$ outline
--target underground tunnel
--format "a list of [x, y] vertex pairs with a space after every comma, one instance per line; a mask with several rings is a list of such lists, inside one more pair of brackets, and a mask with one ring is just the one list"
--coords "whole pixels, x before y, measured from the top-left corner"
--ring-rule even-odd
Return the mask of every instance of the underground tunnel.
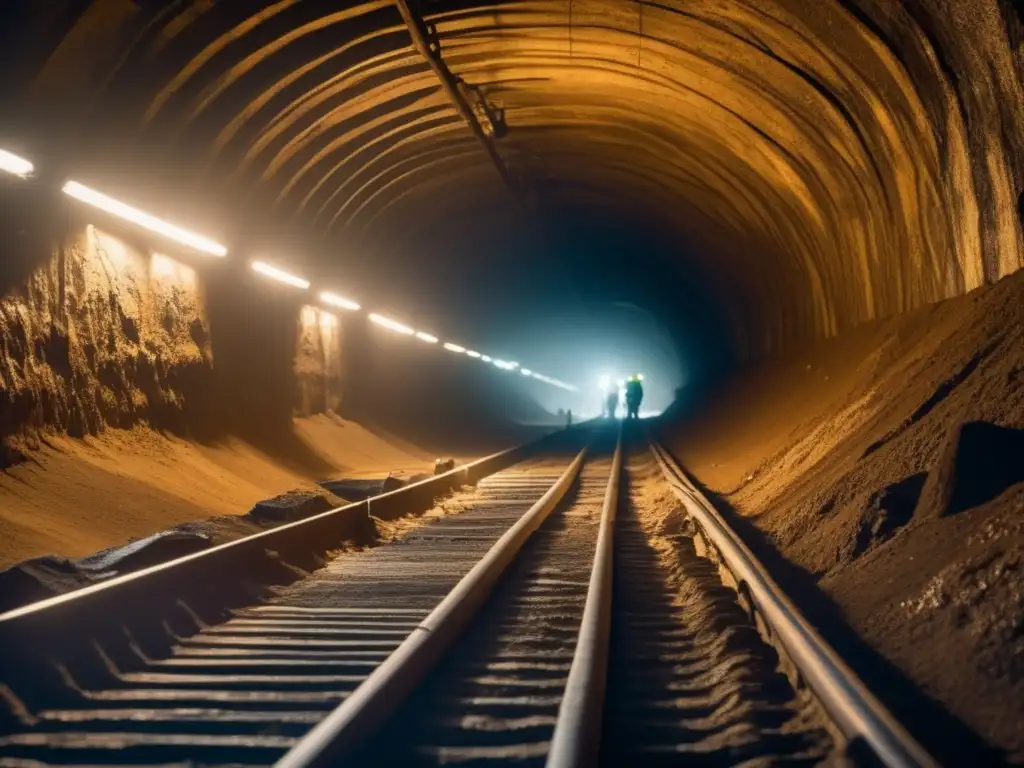
[[[815, 629], [900, 723], [941, 765], [1024, 763], [1024, 272], [1024, 13], [1012, 0], [498, 0], [487, 4], [458, 0], [174, 0], [15, 0], [0, 10], [0, 170], [0, 568], [0, 609], [103, 581], [95, 555], [171, 529], [158, 560], [241, 539], [271, 525], [249, 513], [299, 501], [310, 516], [352, 501], [337, 488], [414, 486], [448, 458], [456, 465], [559, 434], [611, 427], [604, 410], [628, 377], [643, 373], [644, 397], [631, 439], [662, 445]], [[669, 541], [684, 531], [666, 516], [648, 533]], [[382, 526], [381, 540], [407, 535], [405, 518]], [[630, 483], [650, 480], [629, 460]], [[652, 490], [642, 504], [669, 503]]]

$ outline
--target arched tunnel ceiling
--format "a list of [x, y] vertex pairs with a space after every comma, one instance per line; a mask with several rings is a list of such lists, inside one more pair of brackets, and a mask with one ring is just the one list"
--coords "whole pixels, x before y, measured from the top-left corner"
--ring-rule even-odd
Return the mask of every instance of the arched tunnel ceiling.
[[[23, 59], [20, 99], [28, 126], [47, 120], [46, 140], [80, 165], [86, 160], [174, 175], [179, 184], [232, 207], [243, 220], [270, 211], [349, 248], [347, 257], [370, 259], [377, 249], [416, 259], [426, 233], [441, 229], [467, 249], [512, 232], [532, 217], [617, 220], [678, 244], [683, 270], [726, 309], [733, 338], [744, 353], [768, 351], [971, 289], [1021, 267], [1021, 235], [1014, 204], [1024, 175], [1020, 24], [1008, 0], [744, 0], [421, 2], [412, 6], [430, 25], [446, 67], [502, 114], [507, 133], [494, 143], [515, 184], [511, 191], [419, 52], [392, 0], [353, 4], [326, 0], [132, 2], [128, 0], [66, 0], [61, 10], [27, 14], [50, 48]], [[638, 253], [637, 262], [672, 275], [672, 265]]]

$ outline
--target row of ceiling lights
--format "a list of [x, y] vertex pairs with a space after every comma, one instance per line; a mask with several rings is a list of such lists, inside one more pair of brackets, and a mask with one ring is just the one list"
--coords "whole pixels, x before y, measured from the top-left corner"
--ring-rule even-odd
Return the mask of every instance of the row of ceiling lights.
[[[63, 192], [73, 198], [149, 230], [197, 251], [216, 257], [225, 257], [228, 252], [226, 247], [210, 239], [157, 218], [77, 182], [68, 180], [63, 187]], [[521, 366], [516, 362], [493, 357], [451, 342], [443, 342], [442, 347], [451, 352], [464, 355], [507, 371], [518, 370], [523, 375], [568, 391], [577, 391], [578, 387]], [[413, 337], [427, 344], [440, 344], [440, 339], [432, 334], [414, 329], [405, 324], [376, 313], [369, 313], [369, 319], [376, 325], [401, 335]], [[311, 282], [263, 261], [252, 261], [250, 265], [252, 270], [266, 277], [301, 290], [309, 290]], [[0, 170], [25, 179], [33, 174], [35, 166], [29, 161], [0, 148]], [[359, 303], [329, 291], [321, 291], [319, 295], [320, 300], [329, 306], [353, 312], [363, 309]]]

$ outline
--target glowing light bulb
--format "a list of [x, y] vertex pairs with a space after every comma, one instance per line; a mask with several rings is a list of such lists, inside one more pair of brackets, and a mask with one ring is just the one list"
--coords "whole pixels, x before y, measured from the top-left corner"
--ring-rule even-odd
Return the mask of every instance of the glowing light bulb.
[[0, 169], [10, 174], [25, 178], [31, 175], [34, 171], [34, 167], [31, 162], [12, 153], [0, 149]]
[[202, 252], [221, 257], [227, 255], [227, 249], [222, 245], [202, 236], [157, 218], [76, 182], [68, 181], [63, 188], [63, 192], [73, 198], [126, 220], [158, 234]]
[[380, 326], [404, 335], [413, 335], [415, 330], [404, 324], [376, 313], [371, 313], [369, 316], [371, 321]]
[[278, 268], [261, 261], [253, 261], [251, 267], [254, 271], [277, 281], [303, 290], [308, 289], [310, 285], [309, 281], [297, 276], [293, 275]]
[[327, 291], [320, 293], [320, 299], [325, 303], [351, 311], [356, 311], [361, 308], [359, 304], [350, 300], [333, 293]]

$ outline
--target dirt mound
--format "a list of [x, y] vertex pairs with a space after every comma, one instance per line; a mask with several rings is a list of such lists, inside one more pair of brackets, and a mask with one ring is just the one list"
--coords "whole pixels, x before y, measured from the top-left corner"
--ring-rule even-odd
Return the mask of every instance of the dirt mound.
[[[373, 496], [391, 492], [416, 482], [426, 479], [431, 476], [425, 473], [399, 472], [380, 477], [347, 478], [325, 481], [321, 481], [320, 486], [336, 496], [350, 503], [364, 500]], [[454, 460], [451, 467], [454, 468]]]
[[94, 579], [85, 571], [79, 568], [73, 561], [53, 555], [48, 555], [32, 559], [0, 571], [0, 613], [34, 602], [78, 589], [94, 583]]
[[289, 492], [258, 502], [246, 515], [256, 523], [272, 525], [304, 519], [346, 504], [343, 500], [321, 491], [298, 490]]
[[950, 431], [935, 466], [929, 473], [917, 514], [922, 517], [938, 517], [955, 514], [990, 501], [1012, 485], [1024, 482], [1024, 430], [1004, 427], [980, 421], [954, 425]]
[[322, 490], [295, 490], [258, 502], [246, 515], [237, 517], [219, 516], [187, 523], [76, 559], [47, 555], [22, 562], [0, 571], [0, 612], [81, 588], [88, 585], [175, 559], [276, 526], [310, 517], [345, 504], [342, 500]]
[[[664, 441], [731, 512], [754, 523], [748, 534], [767, 552], [776, 551], [790, 561], [786, 571], [795, 586], [816, 583], [842, 613], [811, 607], [812, 619], [850, 625], [882, 656], [990, 744], [1003, 749], [1011, 761], [1024, 761], [1024, 679], [1019, 662], [1024, 631], [1021, 557], [1024, 547], [1024, 272], [970, 294], [873, 325], [752, 371], [723, 390], [722, 396], [700, 415], [663, 427]], [[955, 752], [971, 741], [970, 731], [927, 725], [920, 693], [897, 696], [890, 691], [889, 705], [910, 722], [919, 717], [925, 732], [917, 734], [945, 758], [977, 757], [977, 752]]]
[[0, 473], [0, 567], [49, 553], [75, 558], [185, 523], [217, 517], [240, 521], [256, 503], [288, 489], [317, 491], [317, 481], [332, 477], [382, 477], [392, 470], [403, 476], [431, 470], [433, 458], [373, 434], [358, 424], [344, 421], [331, 413], [294, 421], [294, 443], [276, 444], [274, 454], [237, 438], [227, 438], [209, 447], [139, 426], [129, 430], [112, 430], [81, 440], [51, 434], [25, 453], [32, 458]]
[[891, 484], [871, 494], [866, 507], [860, 518], [858, 532], [854, 542], [853, 557], [859, 556], [874, 546], [886, 541], [911, 520], [928, 476], [924, 473], [916, 473], [899, 482]]

